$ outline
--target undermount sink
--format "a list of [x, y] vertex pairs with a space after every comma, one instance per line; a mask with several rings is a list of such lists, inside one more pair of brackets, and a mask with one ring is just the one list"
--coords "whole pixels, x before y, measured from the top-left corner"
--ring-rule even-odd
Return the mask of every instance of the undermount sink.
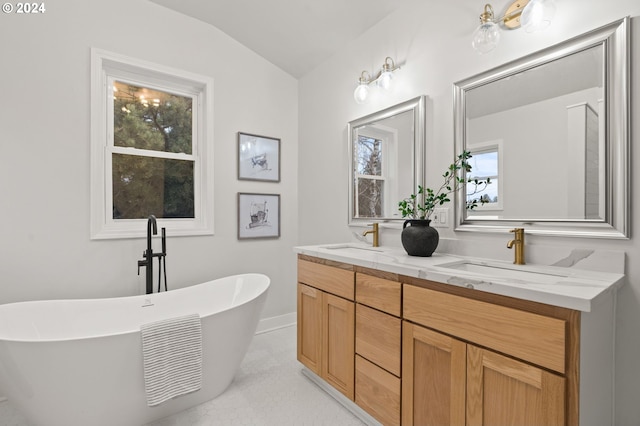
[[530, 269], [522, 269], [526, 267], [517, 265], [499, 264], [493, 264], [484, 262], [463, 260], [451, 263], [438, 265], [439, 267], [472, 273], [482, 275], [487, 279], [494, 278], [498, 278], [515, 280], [534, 283], [549, 284], [554, 284], [570, 275], [557, 272], [538, 271]]
[[331, 250], [358, 250], [378, 252], [384, 251], [380, 247], [365, 246], [356, 244], [348, 243], [344, 243], [342, 244], [337, 244], [325, 246], [323, 248]]

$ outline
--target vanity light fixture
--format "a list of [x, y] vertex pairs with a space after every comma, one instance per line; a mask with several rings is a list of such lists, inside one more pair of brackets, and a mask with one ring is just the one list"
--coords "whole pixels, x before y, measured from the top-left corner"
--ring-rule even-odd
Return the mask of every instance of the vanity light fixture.
[[531, 0], [527, 5], [522, 12], [520, 21], [523, 28], [529, 33], [545, 29], [550, 25], [556, 10], [554, 0]]
[[358, 80], [358, 85], [354, 92], [354, 98], [358, 104], [362, 104], [367, 101], [370, 90], [369, 86], [374, 83], [386, 90], [388, 90], [391, 84], [393, 77], [393, 72], [400, 68], [400, 67], [395, 64], [394, 60], [390, 57], [386, 57], [381, 69], [375, 77], [372, 77], [370, 73], [363, 70]]
[[358, 81], [358, 85], [354, 92], [354, 98], [358, 104], [362, 104], [366, 102], [369, 94], [370, 88], [369, 90], [369, 85], [372, 80], [370, 75], [367, 71], [363, 71]]
[[472, 43], [473, 48], [481, 54], [486, 53], [494, 49], [498, 44], [500, 39], [499, 24], [508, 29], [515, 29], [523, 27], [528, 33], [544, 29], [549, 26], [555, 12], [555, 7], [554, 0], [516, 0], [508, 6], [504, 16], [496, 19], [494, 13], [493, 8], [489, 3], [485, 4], [483, 13], [480, 16], [480, 25], [473, 34]]

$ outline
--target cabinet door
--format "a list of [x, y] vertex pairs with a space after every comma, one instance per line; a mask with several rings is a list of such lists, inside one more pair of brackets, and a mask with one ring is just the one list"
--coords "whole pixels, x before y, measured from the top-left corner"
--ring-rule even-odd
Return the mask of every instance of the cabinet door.
[[318, 375], [321, 375], [321, 355], [322, 333], [322, 292], [314, 288], [298, 283], [297, 302], [297, 359], [308, 368]]
[[565, 378], [539, 368], [468, 344], [467, 353], [467, 421], [469, 426], [480, 425], [516, 425], [520, 426], [535, 425], [563, 425], [565, 421]]
[[323, 321], [322, 344], [323, 349], [321, 377], [349, 398], [354, 399], [355, 315], [354, 303], [336, 296], [323, 292]]
[[428, 329], [403, 321], [403, 367], [402, 390], [402, 424], [426, 426], [435, 425], [465, 425], [466, 344], [460, 341]]

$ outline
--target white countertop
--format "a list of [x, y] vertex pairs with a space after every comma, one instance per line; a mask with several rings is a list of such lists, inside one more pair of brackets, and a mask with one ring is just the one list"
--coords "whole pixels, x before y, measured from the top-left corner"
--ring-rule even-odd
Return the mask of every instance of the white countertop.
[[432, 257], [416, 257], [407, 255], [403, 248], [387, 247], [374, 247], [358, 243], [345, 243], [294, 247], [296, 253], [374, 269], [507, 296], [588, 312], [599, 298], [612, 294], [624, 281], [624, 274], [580, 269], [581, 261], [589, 257], [589, 262], [582, 262], [593, 264], [598, 253], [590, 252], [581, 258], [566, 258], [554, 264], [563, 266], [543, 265], [515, 265], [510, 262], [440, 253], [436, 252]]

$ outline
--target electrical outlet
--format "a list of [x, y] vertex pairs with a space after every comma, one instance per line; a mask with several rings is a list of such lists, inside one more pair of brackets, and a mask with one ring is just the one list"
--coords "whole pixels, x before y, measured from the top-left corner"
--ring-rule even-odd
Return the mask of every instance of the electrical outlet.
[[431, 226], [438, 228], [449, 228], [449, 208], [436, 208], [433, 213], [432, 218]]

